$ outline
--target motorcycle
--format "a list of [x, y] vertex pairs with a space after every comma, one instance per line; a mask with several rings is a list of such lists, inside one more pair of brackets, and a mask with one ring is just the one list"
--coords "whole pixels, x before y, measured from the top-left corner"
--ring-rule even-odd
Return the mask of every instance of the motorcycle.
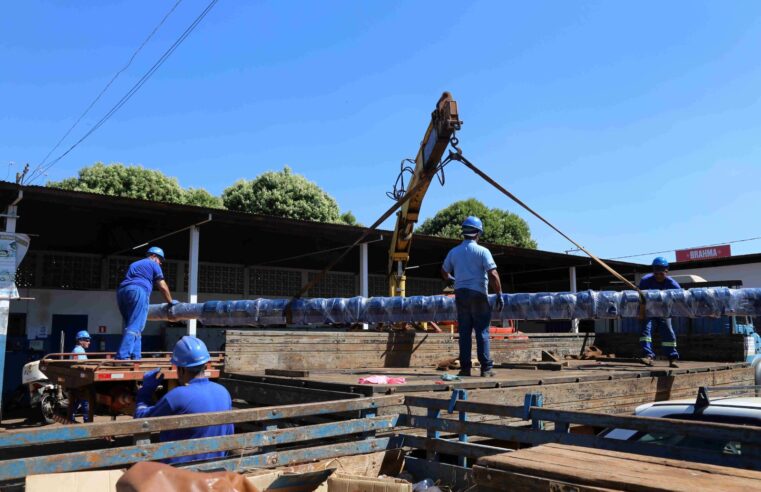
[[51, 424], [60, 420], [61, 409], [66, 407], [66, 403], [61, 388], [49, 380], [46, 375], [39, 370], [39, 365], [40, 361], [33, 361], [24, 365], [22, 372], [22, 385], [27, 386], [31, 408], [36, 409], [40, 421], [47, 424]]

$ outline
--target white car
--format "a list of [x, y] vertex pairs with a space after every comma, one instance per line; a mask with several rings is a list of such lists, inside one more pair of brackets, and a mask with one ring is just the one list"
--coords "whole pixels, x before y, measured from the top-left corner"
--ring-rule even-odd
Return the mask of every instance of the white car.
[[[703, 398], [699, 395], [698, 400], [674, 400], [644, 404], [637, 407], [634, 415], [647, 417], [668, 418], [696, 421], [735, 424], [740, 425], [761, 426], [761, 397], [714, 396]], [[721, 449], [724, 454], [741, 454], [741, 447], [739, 442], [721, 442], [698, 437], [694, 437], [663, 433], [655, 433], [616, 428], [603, 431], [600, 436], [613, 439], [636, 441], [675, 446], [705, 449]]]

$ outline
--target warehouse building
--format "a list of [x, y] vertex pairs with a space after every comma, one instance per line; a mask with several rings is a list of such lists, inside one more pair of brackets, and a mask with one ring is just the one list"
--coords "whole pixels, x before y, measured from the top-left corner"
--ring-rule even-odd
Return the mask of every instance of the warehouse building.
[[[26, 185], [18, 207], [17, 232], [31, 235], [30, 249], [17, 271], [17, 283], [22, 300], [11, 301], [6, 360], [6, 391], [17, 387], [22, 364], [46, 353], [70, 350], [76, 330], [87, 329], [94, 337], [91, 351], [115, 351], [121, 337], [121, 320], [115, 301], [115, 290], [129, 264], [140, 256], [148, 244], [160, 244], [166, 252], [165, 277], [176, 299], [189, 300], [190, 260], [194, 247], [198, 253], [197, 300], [290, 297], [364, 232], [363, 227], [318, 223], [175, 204], [161, 203]], [[574, 276], [578, 290], [612, 288], [610, 275], [584, 257], [488, 244], [499, 268], [506, 292], [568, 291]], [[307, 295], [311, 297], [347, 297], [359, 295], [364, 287], [370, 296], [387, 295], [386, 273], [391, 231], [378, 231], [368, 235], [364, 246], [354, 249]], [[407, 282], [408, 295], [440, 294], [443, 286], [439, 276], [439, 267], [448, 250], [459, 241], [420, 235], [413, 242]], [[150, 322], [143, 336], [143, 351], [164, 350], [168, 339], [184, 331], [185, 326]], [[218, 350], [223, 342], [222, 329], [198, 327], [198, 334], [210, 341], [210, 348]], [[0, 199], [7, 205], [18, 197], [19, 186], [0, 181]], [[521, 329], [568, 331], [570, 322], [553, 323], [526, 323]], [[629, 263], [610, 262], [620, 272], [632, 279], [648, 267]], [[153, 302], [162, 301], [154, 292]]]

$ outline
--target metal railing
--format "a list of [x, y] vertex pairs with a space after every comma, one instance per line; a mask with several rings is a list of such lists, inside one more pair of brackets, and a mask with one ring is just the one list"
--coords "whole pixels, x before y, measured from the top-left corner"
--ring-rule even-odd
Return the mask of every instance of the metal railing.
[[[306, 456], [318, 459], [349, 454], [349, 450], [384, 449], [389, 442], [388, 438], [376, 440], [373, 433], [382, 430], [391, 431], [398, 423], [399, 415], [375, 416], [379, 408], [403, 403], [404, 396], [391, 395], [378, 397], [236, 410], [223, 412], [138, 419], [120, 422], [110, 422], [8, 431], [0, 434], [0, 450], [4, 456], [13, 456], [13, 448], [26, 448], [33, 446], [37, 455], [0, 461], [0, 482], [35, 474], [65, 472], [128, 465], [138, 462], [222, 451], [237, 451], [239, 458], [211, 462], [214, 468], [238, 469], [258, 466], [262, 463], [284, 463]], [[158, 443], [150, 443], [150, 434], [163, 431], [227, 424], [248, 423], [267, 424], [267, 430], [217, 437]], [[321, 451], [291, 450], [281, 457], [276, 451], [248, 457], [256, 448], [265, 448], [285, 444], [295, 444], [335, 437], [358, 435], [366, 442], [328, 446]], [[96, 445], [116, 436], [131, 436], [135, 445], [45, 455], [46, 447], [69, 445], [78, 441], [89, 441]], [[339, 414], [345, 419], [348, 411], [358, 418], [325, 423], [278, 429], [276, 421]], [[194, 464], [194, 468], [203, 469], [206, 464]]]
[[[405, 403], [408, 407], [421, 407], [427, 409], [427, 416], [408, 414], [401, 417], [398, 424], [427, 430], [427, 437], [402, 434], [404, 444], [427, 450], [430, 458], [435, 459], [435, 453], [453, 454], [460, 457], [475, 458], [491, 454], [512, 451], [501, 447], [477, 445], [467, 442], [467, 436], [482, 436], [496, 441], [535, 445], [554, 443], [727, 466], [761, 470], [761, 427], [679, 419], [609, 415], [589, 412], [551, 409], [541, 407], [541, 394], [526, 394], [526, 402], [523, 407], [468, 401], [458, 397], [449, 401], [433, 398], [407, 396]], [[703, 439], [717, 443], [739, 443], [742, 454], [725, 454], [719, 445], [709, 448], [686, 447], [608, 438], [599, 435], [571, 433], [573, 424], [600, 428], [613, 428]], [[525, 426], [515, 426], [496, 423], [467, 421], [470, 414], [479, 414], [527, 421]], [[442, 410], [458, 414], [458, 420], [439, 417]], [[441, 433], [458, 434], [457, 441], [441, 438]]]
[[[443, 454], [457, 456], [460, 467], [467, 466], [468, 460], [511, 451], [507, 443], [534, 445], [554, 443], [750, 469], [761, 470], [761, 427], [650, 417], [608, 415], [589, 412], [551, 409], [542, 406], [542, 394], [527, 393], [523, 406], [509, 406], [469, 400], [466, 390], [456, 389], [449, 400], [429, 397], [394, 395], [237, 410], [233, 411], [8, 431], [0, 433], [0, 455], [23, 456], [0, 460], [0, 481], [18, 479], [28, 475], [124, 466], [132, 463], [223, 451], [229, 452], [226, 458], [184, 465], [190, 469], [243, 471], [252, 468], [281, 466], [337, 457], [407, 447], [426, 451], [428, 460], [435, 461]], [[703, 449], [612, 439], [600, 435], [573, 433], [575, 425], [622, 429], [696, 438], [721, 443], [738, 443], [742, 454], [723, 454], [721, 445]], [[162, 431], [217, 425], [255, 423], [263, 429], [242, 433], [221, 437], [151, 443], [151, 435]], [[378, 415], [379, 409], [406, 406], [409, 412]], [[54, 446], [69, 446], [73, 443], [84, 451], [54, 452]], [[121, 445], [106, 447], [102, 438], [120, 437]], [[474, 415], [496, 417], [499, 421], [474, 421]], [[471, 442], [473, 436], [481, 436], [492, 441]], [[409, 428], [425, 430], [425, 436]], [[86, 449], [87, 444], [101, 449]], [[444, 433], [456, 436], [445, 439]]]

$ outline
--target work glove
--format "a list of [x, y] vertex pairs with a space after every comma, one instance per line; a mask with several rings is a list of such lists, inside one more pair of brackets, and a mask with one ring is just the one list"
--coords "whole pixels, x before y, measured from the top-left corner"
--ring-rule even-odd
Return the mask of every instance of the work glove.
[[497, 294], [495, 300], [495, 306], [496, 310], [501, 312], [504, 307], [504, 301], [502, 295], [503, 294]]
[[163, 374], [159, 374], [160, 369], [158, 368], [147, 372], [144, 374], [143, 379], [142, 391], [148, 392], [151, 394], [156, 391], [159, 385], [163, 382], [164, 376]]

